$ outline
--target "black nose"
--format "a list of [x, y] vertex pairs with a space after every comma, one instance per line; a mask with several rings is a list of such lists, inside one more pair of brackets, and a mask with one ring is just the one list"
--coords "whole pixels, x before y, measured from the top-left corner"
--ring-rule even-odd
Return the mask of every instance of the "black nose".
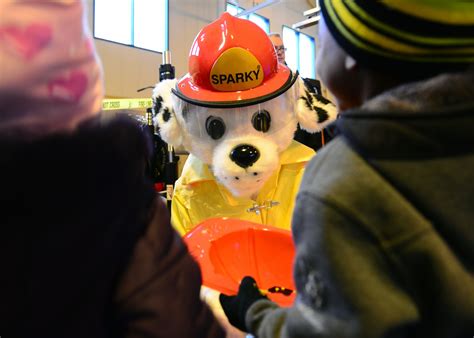
[[251, 166], [258, 160], [260, 155], [258, 150], [252, 146], [244, 144], [245, 145], [240, 145], [236, 147], [231, 151], [230, 156], [231, 160], [241, 167], [246, 168]]

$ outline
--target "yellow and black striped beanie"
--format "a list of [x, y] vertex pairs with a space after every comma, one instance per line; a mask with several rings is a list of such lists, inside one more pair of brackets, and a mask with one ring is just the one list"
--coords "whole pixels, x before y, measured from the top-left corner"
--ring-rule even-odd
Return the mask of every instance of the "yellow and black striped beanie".
[[320, 0], [323, 16], [330, 32], [342, 48], [359, 62], [372, 66], [421, 65], [446, 67], [474, 63], [474, 0]]

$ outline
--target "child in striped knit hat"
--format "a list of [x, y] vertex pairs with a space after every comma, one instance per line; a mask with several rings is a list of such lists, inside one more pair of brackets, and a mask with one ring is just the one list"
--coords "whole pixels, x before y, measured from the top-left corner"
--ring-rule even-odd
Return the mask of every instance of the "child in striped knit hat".
[[473, 337], [474, 331], [474, 132], [474, 1], [448, 0], [321, 0], [322, 16], [319, 26], [319, 44], [317, 68], [321, 79], [334, 96], [340, 112], [336, 125], [339, 135], [309, 163], [300, 188], [293, 217], [292, 228], [297, 251], [294, 266], [297, 300], [291, 308], [281, 308], [262, 296], [251, 276], [242, 281], [237, 297], [221, 295], [221, 303], [231, 323], [260, 337]]

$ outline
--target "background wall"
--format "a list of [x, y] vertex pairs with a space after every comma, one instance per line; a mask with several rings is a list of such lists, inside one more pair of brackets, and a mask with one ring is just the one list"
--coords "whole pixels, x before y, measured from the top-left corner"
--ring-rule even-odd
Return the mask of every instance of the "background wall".
[[[157, 53], [96, 39], [96, 46], [104, 67], [106, 92], [107, 97], [122, 97], [126, 98], [151, 96], [151, 90], [146, 90], [139, 93], [135, 90], [154, 84], [158, 81], [158, 69], [162, 59], [161, 53]], [[169, 0], [169, 47], [171, 54], [171, 60], [176, 69], [176, 74], [179, 78], [187, 72], [187, 59], [192, 42], [199, 31], [206, 25], [218, 18], [221, 13], [225, 11], [226, 0]], [[314, 7], [314, 1], [308, 0], [281, 0], [256, 12], [270, 19], [270, 31], [281, 33], [282, 25], [290, 26], [295, 23], [304, 20], [303, 12]], [[237, 1], [240, 7], [248, 9], [262, 2], [262, 0], [242, 0]], [[93, 0], [87, 0], [89, 7], [89, 24], [92, 31]], [[300, 31], [316, 37], [316, 26], [312, 26]]]

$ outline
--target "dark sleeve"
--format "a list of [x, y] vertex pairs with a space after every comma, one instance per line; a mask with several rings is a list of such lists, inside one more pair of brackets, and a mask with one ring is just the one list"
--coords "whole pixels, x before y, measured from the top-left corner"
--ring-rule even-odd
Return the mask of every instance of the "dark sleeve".
[[294, 267], [294, 275], [297, 292], [297, 298], [292, 308], [279, 308], [267, 301], [258, 301], [247, 312], [246, 324], [257, 337], [383, 337], [388, 331], [393, 332], [417, 320], [420, 317], [416, 307], [391, 270], [385, 254], [374, 236], [335, 203], [305, 193], [299, 195], [293, 217], [292, 229], [297, 250]]
[[186, 247], [180, 237], [172, 228], [169, 222], [169, 214], [165, 204], [160, 199], [156, 198], [149, 226], [145, 234], [139, 240], [135, 247], [133, 255], [125, 272], [120, 281], [116, 296], [119, 323], [122, 328], [124, 337], [225, 337], [224, 333], [208, 308], [199, 298], [201, 279], [199, 267], [189, 254]]

